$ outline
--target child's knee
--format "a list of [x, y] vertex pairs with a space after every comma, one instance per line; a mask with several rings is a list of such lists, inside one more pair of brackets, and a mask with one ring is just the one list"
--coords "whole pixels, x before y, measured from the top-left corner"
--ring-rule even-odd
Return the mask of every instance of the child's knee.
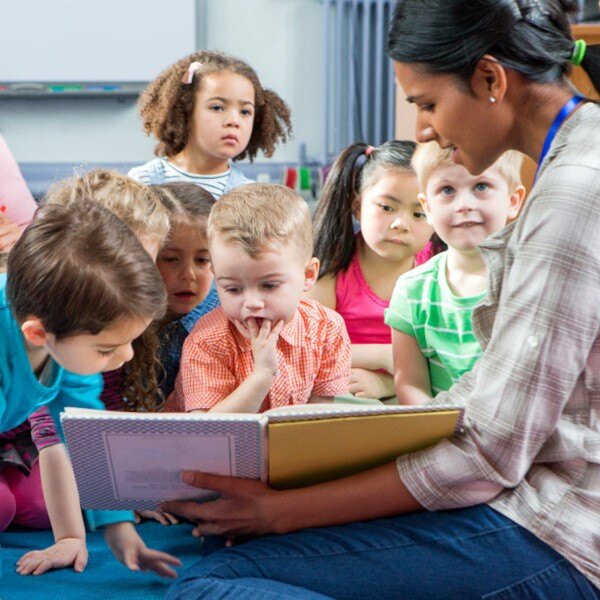
[[16, 506], [16, 513], [14, 517], [14, 522], [18, 525], [32, 529], [50, 529], [51, 525], [45, 502], [42, 495], [26, 498]]
[[0, 474], [0, 532], [5, 530], [13, 521], [16, 513], [16, 501], [11, 491], [3, 477]]
[[21, 526], [33, 529], [49, 529], [51, 526], [45, 501], [43, 495], [39, 470], [39, 463], [35, 463], [29, 475], [19, 474], [18, 483], [13, 489], [16, 505], [16, 513], [14, 518], [14, 522]]

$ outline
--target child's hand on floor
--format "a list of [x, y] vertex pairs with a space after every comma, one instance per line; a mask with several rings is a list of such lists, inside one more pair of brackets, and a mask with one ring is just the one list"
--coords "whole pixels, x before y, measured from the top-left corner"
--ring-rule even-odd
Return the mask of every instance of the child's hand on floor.
[[161, 525], [171, 525], [178, 524], [179, 520], [175, 516], [168, 513], [163, 512], [159, 510], [143, 510], [139, 511], [137, 509], [134, 513], [137, 524], [143, 520], [154, 520], [158, 521]]
[[169, 566], [181, 566], [181, 561], [170, 554], [148, 548], [140, 537], [132, 523], [128, 522], [122, 522], [106, 526], [105, 531], [106, 541], [118, 560], [132, 571], [151, 571], [163, 577], [176, 578], [178, 573]]
[[352, 368], [349, 381], [349, 391], [355, 396], [359, 398], [372, 398], [376, 399], [387, 398], [395, 395], [395, 391], [393, 377], [388, 373], [372, 371], [360, 368]]
[[77, 538], [67, 538], [57, 541], [53, 546], [40, 551], [31, 551], [22, 556], [17, 562], [16, 572], [22, 575], [40, 575], [44, 573], [48, 570], [73, 566], [76, 572], [82, 572], [86, 567], [88, 560], [88, 553], [85, 540]]

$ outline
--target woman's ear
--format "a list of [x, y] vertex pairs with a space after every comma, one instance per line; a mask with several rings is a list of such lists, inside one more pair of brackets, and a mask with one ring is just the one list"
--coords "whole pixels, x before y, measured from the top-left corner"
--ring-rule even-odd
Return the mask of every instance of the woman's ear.
[[318, 278], [319, 271], [320, 265], [319, 261], [316, 257], [312, 257], [306, 264], [304, 268], [305, 274], [305, 280], [303, 290], [305, 293], [312, 289], [316, 282]]
[[478, 96], [493, 104], [501, 102], [506, 93], [507, 87], [507, 77], [506, 70], [494, 56], [486, 54], [478, 61], [470, 81], [472, 91]]
[[37, 347], [43, 347], [47, 342], [48, 334], [42, 322], [36, 317], [28, 316], [21, 326], [21, 330], [27, 342]]
[[418, 199], [425, 213], [427, 222], [429, 225], [433, 225], [433, 222], [428, 202], [426, 197], [423, 193], [419, 193], [418, 195]]

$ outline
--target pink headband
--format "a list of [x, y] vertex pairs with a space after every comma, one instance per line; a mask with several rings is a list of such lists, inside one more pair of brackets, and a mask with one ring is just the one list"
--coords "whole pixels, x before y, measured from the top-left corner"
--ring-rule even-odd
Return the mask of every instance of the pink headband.
[[374, 147], [369, 145], [365, 150], [365, 154], [368, 158], [370, 156], [374, 149]]
[[193, 79], [196, 72], [203, 67], [202, 63], [195, 61], [189, 64], [189, 66], [186, 72], [182, 78], [181, 83], [189, 85], [193, 82]]

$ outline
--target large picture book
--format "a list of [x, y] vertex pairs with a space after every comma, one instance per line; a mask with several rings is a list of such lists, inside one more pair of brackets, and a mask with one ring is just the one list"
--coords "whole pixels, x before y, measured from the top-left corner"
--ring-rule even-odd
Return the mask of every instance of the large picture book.
[[212, 492], [187, 486], [180, 479], [182, 470], [194, 470], [266, 481], [273, 487], [280, 489], [303, 486], [349, 475], [390, 461], [400, 454], [425, 448], [451, 435], [460, 427], [461, 409], [453, 407], [361, 406], [357, 405], [325, 404], [298, 406], [272, 410], [261, 414], [171, 413], [138, 413], [69, 408], [60, 416], [77, 483], [82, 507], [86, 509], [153, 509], [162, 501], [177, 499], [207, 500], [214, 496]]

